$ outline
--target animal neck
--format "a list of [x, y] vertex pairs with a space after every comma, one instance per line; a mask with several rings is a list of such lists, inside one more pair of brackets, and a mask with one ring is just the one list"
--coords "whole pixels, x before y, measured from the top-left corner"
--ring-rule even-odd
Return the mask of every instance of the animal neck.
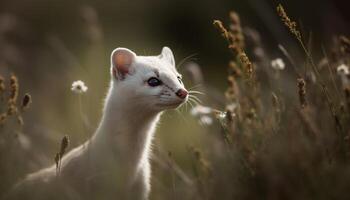
[[127, 96], [123, 96], [121, 92], [113, 90], [113, 85], [109, 91], [106, 100], [102, 119], [100, 123], [99, 127], [90, 142], [91, 142], [92, 153], [102, 164], [105, 158], [108, 162], [112, 159], [118, 162], [123, 162], [125, 167], [128, 169], [137, 169], [142, 166], [145, 162], [148, 162], [150, 148], [156, 124], [159, 119], [160, 113], [153, 111], [146, 107], [133, 102]]

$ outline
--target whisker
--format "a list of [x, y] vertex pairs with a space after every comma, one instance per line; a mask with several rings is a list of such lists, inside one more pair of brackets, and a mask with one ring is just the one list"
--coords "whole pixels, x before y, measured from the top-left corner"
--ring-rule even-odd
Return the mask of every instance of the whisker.
[[190, 95], [190, 97], [194, 99], [195, 100], [196, 100], [200, 103], [202, 104], [202, 101], [197, 97], [193, 95]]
[[[186, 107], [188, 107], [189, 106], [191, 110], [193, 108], [193, 104], [192, 99], [191, 101], [189, 97], [188, 100], [186, 102]], [[188, 111], [189, 110], [185, 111], [188, 112]]]
[[194, 107], [192, 103], [193, 102], [189, 100], [188, 102], [187, 100], [188, 104], [191, 106], [192, 110]]
[[200, 104], [199, 103], [193, 99], [189, 98], [189, 102], [194, 103], [196, 105]]
[[207, 95], [205, 93], [198, 91], [191, 90], [187, 92], [189, 92], [189, 94], [196, 94]]
[[176, 109], [176, 111], [180, 116], [185, 123], [187, 123], [187, 122], [184, 116], [179, 110], [182, 106], [180, 108]]
[[193, 53], [195, 54], [192, 54], [188, 56], [181, 60], [177, 66], [175, 67], [178, 68], [180, 69], [185, 62], [197, 55], [197, 53]]
[[198, 98], [196, 99], [195, 100], [194, 96], [190, 96], [189, 99], [190, 99], [198, 105], [198, 104], [202, 104], [202, 103]]
[[195, 106], [191, 103], [189, 103], [189, 104], [191, 108], [191, 110], [194, 109]]
[[203, 85], [201, 84], [197, 84], [189, 88], [187, 89], [190, 90], [191, 90], [199, 87]]
[[189, 104], [187, 100], [183, 105], [185, 108], [185, 112], [187, 113], [189, 109], [188, 106]]
[[183, 110], [184, 104], [181, 104], [183, 105], [179, 105], [181, 106], [176, 109], [180, 111], [178, 112], [185, 112]]

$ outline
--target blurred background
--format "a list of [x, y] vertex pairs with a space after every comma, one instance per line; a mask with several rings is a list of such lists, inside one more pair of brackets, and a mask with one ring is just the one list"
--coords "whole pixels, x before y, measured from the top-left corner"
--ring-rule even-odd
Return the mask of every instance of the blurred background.
[[[270, 59], [283, 56], [277, 46], [281, 44], [288, 47], [290, 53], [301, 60], [305, 58], [295, 40], [281, 22], [275, 11], [276, 4], [282, 3], [290, 16], [300, 24], [300, 29], [307, 34], [312, 33], [314, 42], [328, 47], [333, 40], [333, 35], [350, 35], [348, 4], [347, 0], [244, 0], [222, 0], [218, 1], [196, 0], [149, 0], [145, 1], [127, 0], [99, 1], [65, 0], [0, 0], [0, 73], [4, 78], [14, 74], [18, 77], [20, 86], [20, 96], [27, 92], [31, 94], [33, 102], [29, 110], [23, 114], [24, 126], [15, 130], [23, 134], [19, 136], [24, 144], [22, 155], [24, 159], [14, 159], [9, 163], [0, 162], [8, 177], [12, 178], [0, 183], [2, 192], [26, 174], [54, 163], [53, 157], [58, 150], [60, 140], [65, 133], [71, 137], [71, 148], [80, 144], [93, 133], [100, 120], [103, 101], [110, 80], [109, 67], [110, 52], [116, 47], [126, 47], [141, 55], [159, 55], [163, 46], [168, 46], [173, 50], [177, 63], [193, 61], [199, 65], [204, 81], [198, 86], [191, 78], [191, 71], [183, 63], [178, 70], [185, 75], [185, 84], [189, 87], [200, 87], [204, 85], [210, 89], [212, 95], [200, 97], [206, 105], [223, 110], [225, 105], [224, 92], [227, 86], [227, 65], [232, 56], [228, 50], [227, 45], [213, 25], [213, 19], [219, 19], [228, 24], [228, 13], [233, 10], [240, 14], [242, 26], [251, 28], [260, 33], [261, 43]], [[212, 149], [205, 147], [213, 141], [209, 135], [220, 130], [220, 126], [203, 127], [184, 107], [179, 115], [176, 111], [168, 111], [163, 117], [155, 139], [158, 157], [171, 158], [185, 174], [191, 174], [191, 157], [188, 149], [193, 146], [198, 147], [204, 154], [211, 154]], [[152, 199], [169, 199], [172, 184], [167, 175], [167, 169], [161, 161], [155, 161], [153, 182]], [[89, 89], [82, 97], [83, 120], [79, 111], [79, 98], [70, 89], [74, 80], [83, 80]], [[186, 184], [182, 183], [182, 178], [178, 178], [178, 195], [186, 195]], [[284, 85], [294, 85], [288, 82], [291, 69], [287, 66]], [[321, 57], [322, 52], [315, 52], [315, 58]], [[190, 196], [174, 199], [195, 199]]]

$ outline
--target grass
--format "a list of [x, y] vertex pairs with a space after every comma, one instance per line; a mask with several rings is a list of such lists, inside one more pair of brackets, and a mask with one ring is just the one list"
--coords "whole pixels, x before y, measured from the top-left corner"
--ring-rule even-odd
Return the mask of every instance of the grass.
[[[196, 199], [200, 200], [223, 199], [349, 199], [350, 181], [350, 80], [348, 72], [340, 70], [338, 66], [350, 64], [350, 39], [345, 36], [335, 36], [334, 44], [326, 48], [321, 45], [313, 49], [312, 36], [303, 34], [298, 25], [289, 15], [282, 5], [277, 5], [276, 13], [299, 46], [303, 57], [297, 58], [288, 47], [280, 44], [278, 48], [267, 51], [262, 44], [263, 36], [253, 29], [242, 24], [238, 12], [229, 12], [229, 22], [227, 26], [221, 20], [215, 20], [214, 25], [227, 43], [228, 51], [232, 52], [228, 67], [228, 75], [221, 81], [227, 81], [227, 88], [224, 95], [206, 82], [196, 83], [198, 77], [204, 76], [198, 66], [191, 65], [192, 82], [200, 92], [191, 92], [196, 96], [192, 102], [195, 110], [198, 97], [208, 106], [209, 112], [200, 109], [194, 117], [184, 112], [182, 124], [186, 124], [184, 132], [172, 137], [177, 137], [184, 148], [176, 152], [168, 151], [164, 149], [175, 149], [164, 145], [158, 137], [155, 142], [154, 156], [152, 160], [153, 170], [151, 199]], [[42, 167], [44, 163], [56, 163], [59, 170], [59, 161], [68, 147], [68, 138], [61, 134], [49, 142], [39, 134], [27, 134], [23, 128], [27, 121], [21, 117], [34, 111], [30, 109], [31, 95], [20, 93], [18, 77], [13, 76], [0, 78], [0, 174], [1, 178], [0, 189], [0, 197], [13, 184], [28, 172]], [[271, 58], [278, 51], [286, 66], [284, 70], [271, 67]], [[60, 151], [52, 156], [41, 152], [51, 144], [55, 144], [51, 151]], [[80, 101], [79, 106], [81, 116], [83, 108]], [[65, 54], [69, 54], [68, 50], [60, 49]], [[187, 137], [191, 141], [185, 140], [179, 136]], [[169, 125], [165, 130], [173, 128]], [[23, 96], [22, 101], [18, 99]]]

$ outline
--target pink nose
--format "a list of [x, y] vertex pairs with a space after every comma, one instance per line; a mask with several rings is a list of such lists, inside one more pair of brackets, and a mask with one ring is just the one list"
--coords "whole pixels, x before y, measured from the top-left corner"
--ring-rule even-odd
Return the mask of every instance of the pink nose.
[[187, 97], [188, 93], [187, 91], [183, 89], [179, 89], [176, 93], [177, 96], [183, 99]]

